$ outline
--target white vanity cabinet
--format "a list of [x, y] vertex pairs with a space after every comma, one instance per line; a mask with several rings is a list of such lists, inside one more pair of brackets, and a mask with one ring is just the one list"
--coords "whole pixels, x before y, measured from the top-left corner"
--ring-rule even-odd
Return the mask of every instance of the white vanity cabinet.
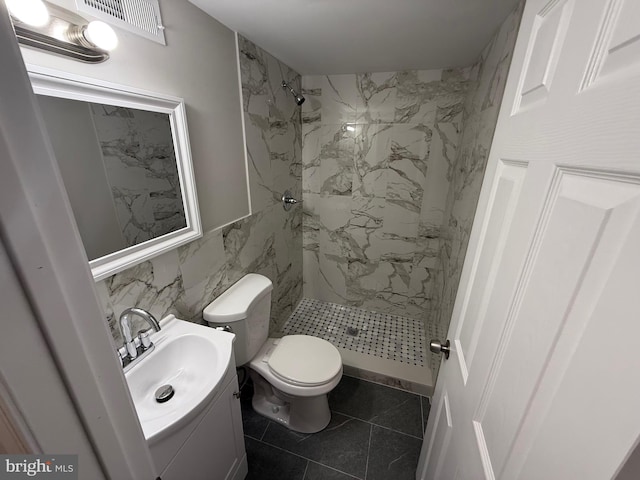
[[[232, 361], [229, 373], [224, 378], [222, 392], [215, 396], [209, 406], [205, 407], [204, 411], [185, 427], [187, 435], [173, 434], [169, 444], [163, 442], [149, 446], [162, 480], [243, 480], [248, 471], [243, 432], [237, 377], [235, 373], [235, 366]], [[176, 453], [172, 458], [172, 450]], [[176, 446], [176, 441], [182, 444]]]

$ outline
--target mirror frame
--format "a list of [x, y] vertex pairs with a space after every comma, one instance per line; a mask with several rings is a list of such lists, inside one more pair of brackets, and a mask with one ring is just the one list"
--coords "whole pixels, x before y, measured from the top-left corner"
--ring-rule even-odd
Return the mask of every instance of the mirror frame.
[[192, 241], [202, 236], [202, 230], [188, 132], [184, 99], [156, 93], [51, 69], [28, 64], [27, 68], [33, 89], [36, 94], [115, 106], [119, 106], [162, 113], [169, 115], [176, 160], [187, 226], [183, 228], [112, 253], [88, 262], [96, 282]]

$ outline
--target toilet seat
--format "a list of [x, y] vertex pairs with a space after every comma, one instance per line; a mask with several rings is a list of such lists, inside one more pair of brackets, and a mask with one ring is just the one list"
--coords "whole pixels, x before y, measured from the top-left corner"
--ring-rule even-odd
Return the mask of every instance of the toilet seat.
[[342, 361], [339, 351], [329, 342], [320, 338], [307, 335], [289, 335], [280, 339], [268, 359], [268, 366], [273, 375], [285, 382], [300, 386], [316, 386], [323, 385], [331, 381], [342, 369]]
[[[326, 382], [318, 385], [310, 385], [298, 384], [290, 380], [286, 380], [281, 376], [276, 374], [269, 365], [269, 360], [279, 345], [285, 337], [281, 338], [268, 338], [254, 357], [249, 363], [250, 368], [256, 372], [261, 376], [270, 384], [282, 392], [293, 396], [302, 397], [312, 397], [326, 394], [336, 386], [342, 377], [343, 370], [341, 358], [338, 372], [334, 376]], [[336, 354], [340, 355], [336, 348]], [[285, 346], [285, 352], [287, 351]]]

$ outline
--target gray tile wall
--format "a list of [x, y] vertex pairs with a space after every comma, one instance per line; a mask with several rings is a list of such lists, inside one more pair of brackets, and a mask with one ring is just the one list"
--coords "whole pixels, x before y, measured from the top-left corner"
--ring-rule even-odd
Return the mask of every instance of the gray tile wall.
[[264, 274], [274, 282], [270, 331], [279, 331], [302, 295], [302, 242], [301, 207], [296, 207], [285, 213], [279, 201], [280, 194], [286, 187], [299, 197], [301, 193], [301, 159], [300, 110], [280, 86], [284, 78], [300, 90], [300, 75], [244, 38], [240, 37], [240, 60], [247, 149], [249, 160], [249, 178], [252, 200], [252, 216], [222, 228], [206, 233], [203, 238], [117, 274], [96, 285], [116, 343], [122, 342], [115, 321], [121, 311], [130, 306], [138, 306], [149, 310], [159, 318], [171, 313], [183, 319], [201, 322], [202, 308], [247, 273], [254, 272]]

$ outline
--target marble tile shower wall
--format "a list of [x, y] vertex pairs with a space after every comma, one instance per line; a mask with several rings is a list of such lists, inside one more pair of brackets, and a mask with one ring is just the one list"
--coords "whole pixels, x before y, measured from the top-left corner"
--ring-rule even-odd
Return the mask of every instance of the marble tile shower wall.
[[126, 307], [137, 306], [148, 309], [159, 318], [171, 313], [186, 320], [202, 322], [201, 311], [207, 304], [247, 273], [255, 272], [267, 275], [274, 283], [270, 332], [279, 331], [302, 295], [302, 213], [299, 207], [285, 213], [279, 200], [282, 191], [288, 187], [295, 195], [301, 196], [301, 126], [300, 110], [280, 86], [283, 79], [300, 89], [300, 76], [278, 60], [244, 38], [239, 37], [239, 50], [247, 149], [249, 160], [248, 170], [252, 201], [252, 215], [225, 227], [206, 233], [203, 238], [108, 278], [98, 283], [97, 288], [116, 343], [122, 342], [115, 320]]
[[288, 91], [281, 87], [283, 79], [300, 92], [302, 76], [245, 38], [239, 35], [239, 43], [243, 106], [245, 114], [245, 126], [252, 213], [260, 217], [265, 231], [269, 232], [272, 252], [263, 251], [264, 262], [273, 262], [273, 272], [268, 276], [274, 283], [271, 331], [280, 331], [283, 324], [296, 306], [302, 295], [302, 210], [298, 205], [286, 213], [282, 207], [282, 193], [288, 189], [296, 199], [302, 196], [302, 158], [301, 111]]
[[436, 306], [432, 320], [448, 328], [451, 316], [482, 183], [512, 56], [524, 4], [522, 1], [507, 18], [486, 47], [473, 67], [470, 75], [472, 82], [464, 107], [463, 119], [464, 129], [452, 171], [450, 190], [447, 198], [443, 224], [441, 249], [439, 257], [441, 268], [437, 269], [437, 275], [434, 282], [434, 301]]
[[433, 280], [440, 265], [439, 259], [441, 229], [461, 131], [463, 106], [468, 87], [469, 69], [459, 69], [303, 77], [303, 91], [307, 99], [303, 109], [304, 293], [306, 297], [388, 313], [425, 321], [432, 307]]

